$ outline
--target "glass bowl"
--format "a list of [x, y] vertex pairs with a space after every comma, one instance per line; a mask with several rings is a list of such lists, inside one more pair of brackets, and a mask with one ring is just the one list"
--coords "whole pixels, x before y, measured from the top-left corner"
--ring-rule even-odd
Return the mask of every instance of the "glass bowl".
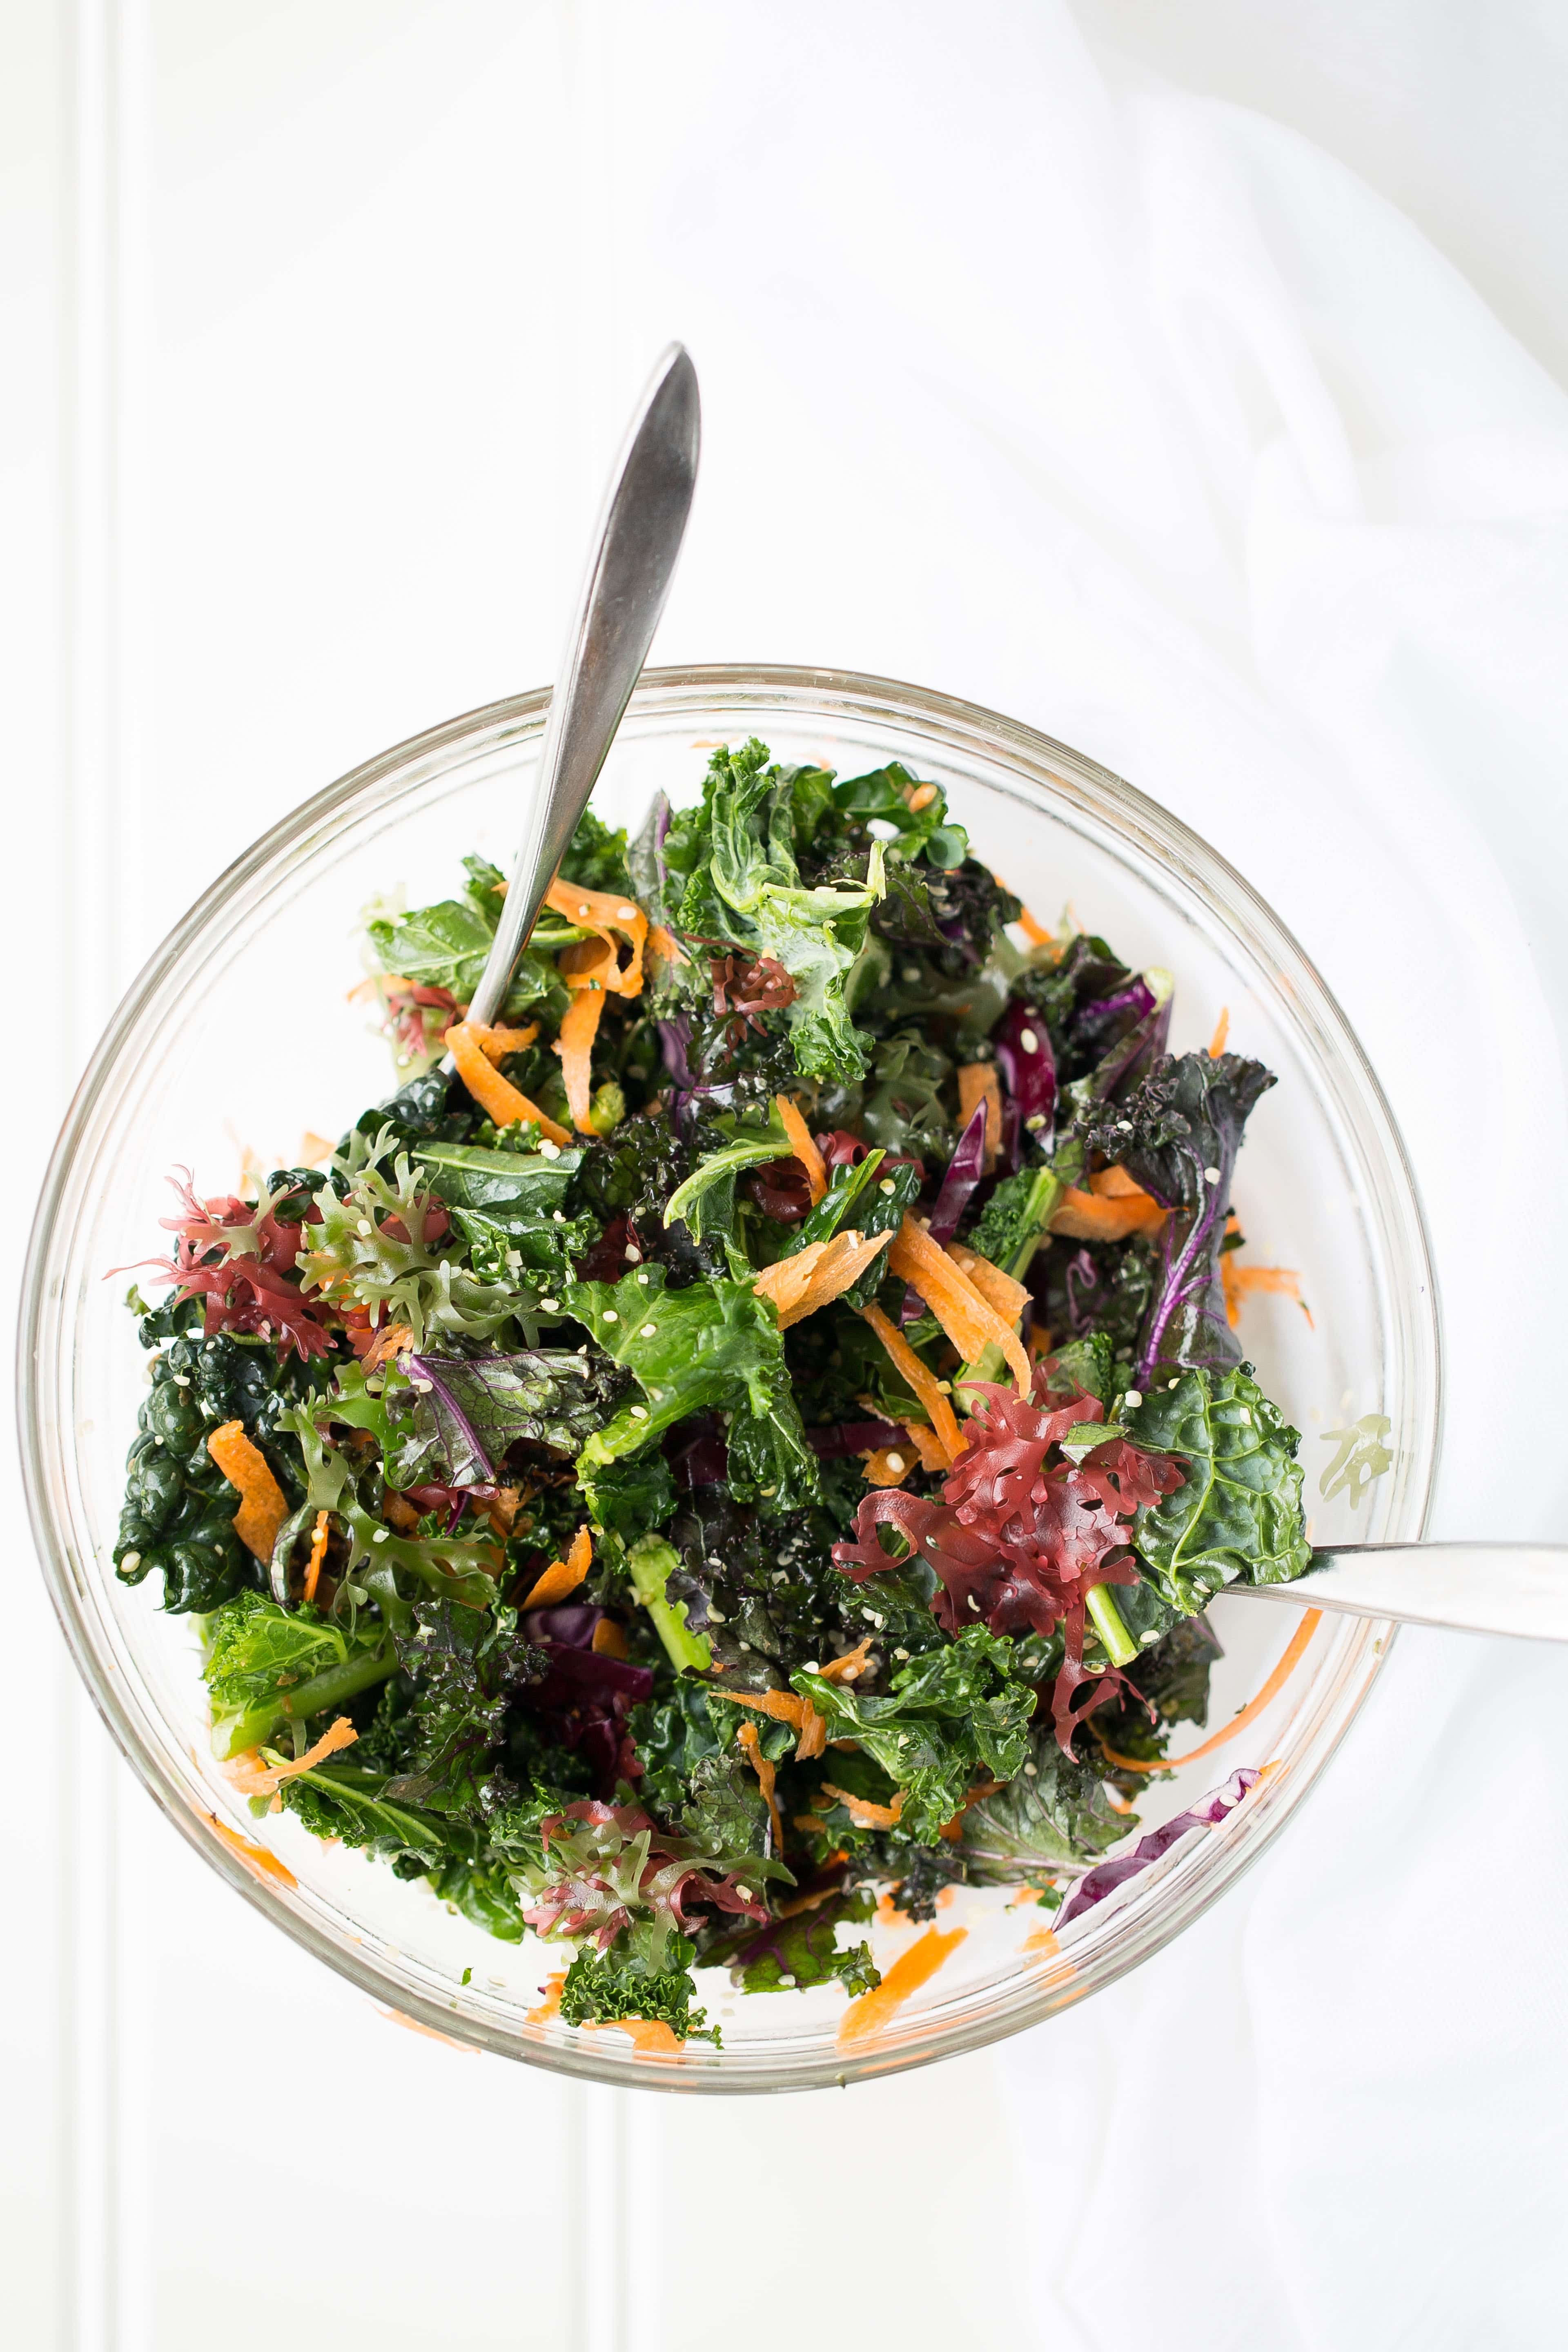
[[[406, 2019], [528, 2063], [614, 2083], [702, 2091], [754, 2091], [837, 2084], [967, 2051], [1045, 2020], [1147, 1959], [1198, 1916], [1274, 1838], [1325, 1766], [1371, 1685], [1393, 1627], [1324, 1615], [1279, 1697], [1225, 1748], [1150, 1790], [1138, 1813], [1150, 1829], [1243, 1765], [1275, 1767], [1221, 1825], [1200, 1832], [1058, 1937], [1006, 1890], [955, 1889], [930, 1927], [885, 1915], [868, 1931], [884, 1972], [915, 1941], [942, 1963], [896, 2008], [850, 2011], [841, 1987], [741, 1998], [720, 1971], [699, 1978], [724, 2044], [658, 2049], [626, 2029], [563, 2027], [541, 1988], [564, 1964], [558, 1946], [500, 1943], [362, 1853], [316, 1843], [290, 1813], [254, 1820], [211, 1759], [194, 1627], [115, 1580], [110, 1556], [143, 1368], [122, 1277], [104, 1279], [156, 1249], [171, 1168], [190, 1165], [204, 1192], [233, 1186], [243, 1149], [264, 1169], [297, 1160], [303, 1129], [331, 1137], [392, 1087], [384, 1045], [350, 1003], [359, 910], [380, 893], [420, 902], [457, 886], [461, 854], [477, 847], [508, 866], [540, 754], [547, 695], [500, 701], [386, 752], [309, 800], [216, 880], [155, 954], [114, 1017], [75, 1098], [47, 1178], [30, 1250], [21, 1332], [22, 1443], [34, 1529], [55, 1603], [77, 1663], [109, 1727], [153, 1797], [216, 1872], [301, 1944]], [[655, 789], [693, 798], [712, 744], [759, 733], [777, 755], [856, 772], [894, 757], [944, 785], [974, 845], [1049, 926], [1064, 904], [1132, 961], [1176, 974], [1174, 1050], [1205, 1045], [1226, 1007], [1232, 1046], [1264, 1059], [1280, 1078], [1256, 1113], [1238, 1173], [1237, 1201], [1254, 1260], [1298, 1267], [1312, 1321], [1283, 1296], [1249, 1301], [1242, 1337], [1265, 1387], [1300, 1429], [1316, 1540], [1421, 1536], [1437, 1444], [1439, 1355], [1432, 1276], [1413, 1178], [1384, 1095], [1342, 1014], [1299, 946], [1240, 875], [1182, 824], [1113, 775], [1047, 737], [985, 710], [900, 684], [821, 670], [722, 667], [647, 672], [635, 696], [594, 802], [611, 823], [638, 821]], [[1226, 1653], [1215, 1672], [1209, 1726], [1224, 1725], [1261, 1684], [1298, 1622], [1289, 1605], [1221, 1599], [1213, 1614]], [[1328, 1433], [1373, 1411], [1388, 1416], [1393, 1463], [1352, 1511], [1350, 1488], [1322, 1501]]]

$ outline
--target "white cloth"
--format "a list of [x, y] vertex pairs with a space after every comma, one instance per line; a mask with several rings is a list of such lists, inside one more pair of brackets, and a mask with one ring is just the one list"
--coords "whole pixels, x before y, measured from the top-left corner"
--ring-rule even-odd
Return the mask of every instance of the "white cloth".
[[[1568, 750], [1568, 403], [1406, 218], [1296, 134], [1225, 103], [1108, 81], [1060, 5], [797, 6], [748, 106], [733, 106], [737, 28], [702, 14], [691, 112], [703, 158], [654, 209], [647, 319], [679, 319], [701, 367], [711, 428], [705, 514], [727, 519], [729, 576], [697, 523], [660, 654], [794, 654], [922, 678], [1034, 719], [1163, 798], [1235, 858], [1289, 920], [1342, 997], [1385, 1083], [1417, 1167], [1438, 1264], [1447, 1353], [1447, 1430], [1434, 1533], [1565, 1535], [1568, 1464], [1552, 1425], [1565, 1282], [1562, 1064], [1542, 984], [1568, 1008], [1563, 757]], [[1562, 2343], [1568, 2305], [1555, 2245], [1568, 2179], [1564, 2145], [1568, 1659], [1515, 1646], [1407, 1633], [1310, 1807], [1249, 1881], [1178, 1945], [1108, 1995], [995, 2055], [1016, 2120], [1017, 2284], [1052, 2352], [1138, 2342], [1252, 2352], [1531, 2352]], [[655, 40], [628, 67], [663, 94]]]

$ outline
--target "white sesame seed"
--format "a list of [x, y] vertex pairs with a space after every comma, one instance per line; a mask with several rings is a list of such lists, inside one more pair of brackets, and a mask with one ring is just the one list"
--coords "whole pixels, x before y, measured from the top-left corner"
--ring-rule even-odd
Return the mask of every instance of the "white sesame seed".
[[552, 1213], [553, 1222], [563, 1223], [566, 1221], [563, 1210], [556, 1209]]
[[389, 1530], [384, 1528], [378, 1528], [374, 1531], [372, 1538], [373, 1542], [383, 1543], [389, 1539]]
[[1032, 1778], [1037, 1777], [1037, 1767], [1032, 1760], [1026, 1763], [1023, 1769], [1025, 1776]]
[[1026, 1027], [1019, 1033], [1019, 1045], [1026, 1054], [1032, 1055], [1038, 1051], [1039, 1042], [1037, 1033], [1031, 1028]]
[[616, 1323], [619, 1319], [617, 1311], [612, 1308], [604, 1309], [603, 1320], [607, 1323]]
[[362, 1217], [358, 1222], [357, 1230], [361, 1237], [367, 1237], [371, 1235], [374, 1230], [372, 1223], [369, 1219]]
[[549, 1138], [542, 1138], [539, 1147], [540, 1154], [549, 1160], [553, 1160], [561, 1157], [561, 1148]]
[[645, 1270], [638, 1273], [636, 1278], [639, 1286], [647, 1286], [650, 1281], [650, 1275]]
[[585, 919], [590, 916], [590, 909], [586, 903], [579, 905], [579, 919]]
[[121, 1563], [121, 1571], [127, 1574], [133, 1573], [141, 1565], [142, 1556], [140, 1552], [132, 1550], [125, 1555]]
[[541, 1311], [552, 1313], [560, 1311], [560, 1302], [553, 1298], [542, 1298], [540, 1302]]
[[1220, 1170], [1216, 1167], [1208, 1166], [1204, 1169], [1203, 1173], [1205, 1181], [1211, 1184], [1216, 1184], [1220, 1180]]
[[1045, 1114], [1037, 1113], [1029, 1117], [1026, 1121], [1026, 1126], [1029, 1131], [1037, 1131], [1043, 1128], [1045, 1121]]
[[901, 1661], [908, 1661], [911, 1654], [908, 1649], [903, 1647], [896, 1647], [893, 1654], [896, 1658]]
[[650, 1322], [641, 1327], [640, 1331], [640, 1336], [648, 1337], [656, 1335], [658, 1326]]
[[626, 921], [634, 920], [637, 910], [633, 906], [622, 906], [617, 910], [617, 916], [619, 919]]
[[887, 1467], [892, 1472], [901, 1474], [906, 1467], [903, 1456], [896, 1453], [889, 1453], [886, 1457]]
[[889, 1178], [885, 1178], [879, 1181], [879, 1190], [883, 1195], [891, 1195], [896, 1189], [893, 1180]]
[[634, 1418], [647, 1418], [647, 1408], [638, 1404], [635, 1404], [630, 1407], [630, 1415]]
[[1135, 1390], [1129, 1390], [1123, 1393], [1122, 1405], [1128, 1409], [1134, 1409], [1142, 1405], [1143, 1400], [1141, 1392]]

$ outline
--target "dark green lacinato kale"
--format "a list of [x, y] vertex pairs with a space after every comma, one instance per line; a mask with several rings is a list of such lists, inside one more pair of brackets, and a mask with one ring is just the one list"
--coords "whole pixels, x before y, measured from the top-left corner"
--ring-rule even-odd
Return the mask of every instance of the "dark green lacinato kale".
[[[165, 1607], [174, 1612], [209, 1612], [247, 1586], [262, 1589], [263, 1570], [235, 1535], [233, 1522], [239, 1497], [206, 1449], [210, 1432], [236, 1420], [260, 1448], [287, 1497], [295, 1501], [304, 1495], [298, 1445], [279, 1422], [283, 1409], [311, 1391], [316, 1378], [290, 1357], [279, 1365], [276, 1349], [264, 1341], [219, 1334], [210, 1339], [187, 1328], [155, 1356], [128, 1463], [127, 1488], [113, 1556], [118, 1574], [128, 1583], [138, 1583], [155, 1569], [163, 1574]], [[153, 1339], [165, 1336], [168, 1323], [150, 1317]]]
[[[505, 903], [500, 869], [472, 856], [453, 895], [367, 925], [401, 1087], [356, 1119], [323, 1166], [278, 1171], [257, 1202], [182, 1196], [171, 1277], [201, 1296], [139, 1314], [151, 1363], [115, 1558], [128, 1582], [161, 1570], [165, 1606], [201, 1614], [215, 1756], [241, 1769], [261, 1836], [314, 1834], [373, 1856], [489, 1935], [561, 1947], [567, 2027], [634, 2022], [718, 2044], [712, 1994], [870, 1992], [879, 1906], [923, 1920], [956, 1889], [1030, 1886], [1053, 1909], [1137, 1823], [1113, 1792], [1144, 1794], [1179, 1723], [1205, 1724], [1216, 1641], [1201, 1612], [1227, 1583], [1288, 1580], [1308, 1565], [1296, 1439], [1240, 1359], [1217, 1278], [1243, 1124], [1270, 1078], [1245, 1058], [1165, 1054], [1173, 982], [1086, 933], [1028, 947], [1010, 929], [1021, 908], [956, 823], [942, 787], [892, 761], [854, 777], [778, 761], [755, 740], [714, 753], [695, 807], [657, 805], [635, 840], [585, 815], [561, 871], [595, 898], [536, 923], [472, 1093], [437, 1061], [444, 1031], [469, 1004]], [[1030, 1395], [988, 1419], [984, 1383], [1008, 1379], [998, 1340], [970, 1364], [925, 1297], [846, 1238], [897, 1234], [914, 1219], [1006, 1310], [1038, 1361]], [[260, 1451], [246, 1520], [205, 1441], [233, 1421]], [[1082, 1192], [1115, 1200], [1121, 1170], [1169, 1214], [1086, 1223]], [[999, 1118], [973, 1123], [975, 1088], [994, 1083]]]

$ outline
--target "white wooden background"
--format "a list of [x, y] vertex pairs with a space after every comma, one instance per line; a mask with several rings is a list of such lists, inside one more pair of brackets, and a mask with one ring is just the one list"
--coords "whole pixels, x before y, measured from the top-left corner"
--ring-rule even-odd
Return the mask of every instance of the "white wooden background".
[[[10, 1049], [31, 1071], [5, 1123], [11, 1271], [52, 1128], [110, 1003], [170, 921], [231, 855], [306, 792], [417, 728], [546, 677], [607, 454], [651, 353], [673, 332], [693, 346], [708, 406], [704, 483], [686, 565], [658, 652], [665, 658], [826, 659], [1010, 699], [984, 642], [1000, 617], [943, 572], [942, 532], [963, 551], [963, 517], [932, 515], [932, 589], [890, 613], [872, 560], [900, 501], [864, 399], [825, 480], [833, 344], [789, 225], [825, 205], [863, 205], [867, 302], [897, 248], [900, 219], [858, 176], [846, 130], [896, 146], [899, 9], [879, 8], [888, 72], [835, 94], [832, 26], [766, 0], [14, 0], [0, 20], [5, 832], [0, 886]], [[625, 2099], [410, 2037], [258, 1923], [160, 1822], [108, 1746], [52, 1636], [12, 1489], [5, 1571], [6, 1906], [0, 1951], [5, 2128], [0, 2132], [0, 2301], [6, 2343], [32, 2352], [268, 2352], [303, 2320], [342, 2352], [449, 2345], [605, 2352], [878, 2340], [918, 2352], [974, 2335], [976, 2266], [988, 2269], [987, 2337], [1036, 2340], [994, 2251], [1005, 2228], [1009, 2140], [988, 2059], [868, 2090], [765, 2104]], [[1550, 10], [1095, 3], [1082, 22], [1164, 70], [1298, 121], [1416, 211], [1542, 358], [1563, 357], [1560, 118], [1498, 101], [1500, 57], [1519, 84], [1562, 49]], [[775, 236], [723, 238], [735, 160], [755, 130], [783, 142]], [[818, 404], [778, 388], [771, 337], [822, 345]], [[886, 398], [944, 430], [944, 394], [913, 365], [889, 372]], [[986, 100], [983, 12], [955, 52], [955, 108]], [[1487, 174], [1455, 161], [1490, 125]], [[942, 152], [921, 139], [907, 172], [941, 173]]]

